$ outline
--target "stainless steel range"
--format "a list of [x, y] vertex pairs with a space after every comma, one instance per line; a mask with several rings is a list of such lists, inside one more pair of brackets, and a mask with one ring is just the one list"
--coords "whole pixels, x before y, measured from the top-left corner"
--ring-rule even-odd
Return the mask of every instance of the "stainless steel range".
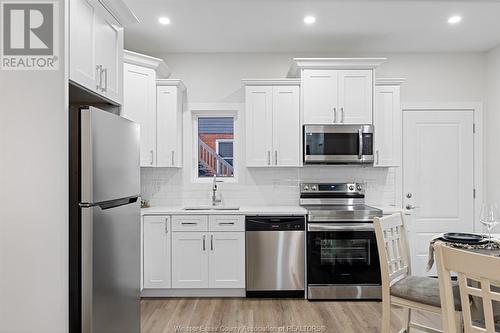
[[378, 254], [374, 229], [372, 221], [375, 216], [382, 216], [382, 211], [364, 204], [365, 198], [364, 184], [359, 183], [301, 183], [300, 204], [307, 209], [307, 281], [308, 299], [381, 299], [381, 280]]

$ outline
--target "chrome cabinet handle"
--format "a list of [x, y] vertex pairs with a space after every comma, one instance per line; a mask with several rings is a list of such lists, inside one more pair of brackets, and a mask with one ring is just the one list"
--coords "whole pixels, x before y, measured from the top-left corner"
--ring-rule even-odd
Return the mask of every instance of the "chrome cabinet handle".
[[337, 110], [335, 106], [333, 109], [334, 114], [334, 118], [333, 122], [336, 123], [337, 121]]
[[104, 75], [104, 87], [101, 87], [101, 91], [103, 92], [107, 92], [107, 79], [108, 77], [107, 72], [107, 68], [104, 68], [101, 73], [105, 74]]
[[181, 222], [182, 225], [197, 225], [197, 223], [195, 222]]
[[219, 222], [219, 225], [233, 225], [236, 223], [232, 222]]
[[175, 159], [174, 154], [175, 156], [175, 151], [173, 150], [172, 149], [171, 154], [172, 166], [176, 165], [175, 164]]
[[362, 160], [363, 148], [363, 136], [361, 128], [360, 130], [359, 128], [358, 133], [359, 146], [358, 149], [359, 149], [358, 154], [358, 159]]
[[343, 123], [344, 123], [344, 109], [345, 108], [341, 107], [341, 118], [340, 122]]
[[211, 251], [215, 250], [214, 249], [213, 244], [213, 235], [211, 235], [211, 241], [210, 239], [211, 245], [210, 244], [211, 247]]
[[150, 164], [153, 165], [154, 159], [154, 151], [152, 150], [150, 150]]
[[205, 251], [206, 249], [206, 243], [205, 245], [206, 240], [206, 236], [204, 234], [203, 236], [203, 241], [202, 250]]
[[379, 150], [377, 150], [376, 153], [376, 163], [378, 166], [379, 162]]
[[98, 83], [96, 85], [96, 90], [101, 90], [102, 80], [102, 65], [96, 65], [96, 79], [98, 76]]
[[165, 233], [168, 233], [168, 218], [166, 218], [165, 221]]
[[278, 165], [278, 153], [276, 149], [275, 152], [275, 165]]
[[267, 153], [267, 164], [270, 165], [271, 163], [271, 153], [269, 150]]

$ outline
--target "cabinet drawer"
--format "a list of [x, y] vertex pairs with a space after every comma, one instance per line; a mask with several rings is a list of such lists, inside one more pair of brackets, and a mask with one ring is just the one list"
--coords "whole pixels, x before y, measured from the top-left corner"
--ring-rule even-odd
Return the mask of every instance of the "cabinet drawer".
[[204, 215], [173, 215], [172, 218], [172, 231], [176, 232], [177, 231], [185, 232], [186, 231], [208, 231], [208, 216]]
[[242, 215], [209, 215], [209, 231], [245, 231], [245, 217]]

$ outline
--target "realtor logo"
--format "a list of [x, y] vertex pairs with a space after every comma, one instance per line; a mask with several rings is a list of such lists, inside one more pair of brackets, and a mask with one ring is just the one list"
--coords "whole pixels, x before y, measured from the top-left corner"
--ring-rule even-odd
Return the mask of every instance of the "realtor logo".
[[57, 70], [59, 61], [58, 54], [58, 17], [59, 15], [57, 2], [11, 2], [6, 1], [1, 3], [1, 57], [0, 68], [6, 70]]

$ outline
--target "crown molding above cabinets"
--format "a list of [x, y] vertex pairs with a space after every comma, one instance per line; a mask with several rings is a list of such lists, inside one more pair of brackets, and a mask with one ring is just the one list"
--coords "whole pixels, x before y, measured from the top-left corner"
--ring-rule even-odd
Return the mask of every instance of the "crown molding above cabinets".
[[295, 86], [302, 84], [300, 79], [289, 79], [291, 78], [285, 79], [280, 78], [276, 79], [243, 79], [241, 80], [243, 85], [246, 86], [262, 86], [271, 85], [275, 86], [277, 85], [282, 86], [288, 86], [286, 85]]
[[376, 80], [375, 84], [378, 86], [391, 85], [389, 86], [395, 85], [399, 85], [403, 84], [406, 80], [406, 78], [376, 78]]
[[126, 4], [123, 0], [98, 0], [101, 5], [108, 10], [113, 17], [119, 22], [121, 26], [125, 27], [131, 24], [139, 23], [140, 21], [130, 8]]
[[159, 78], [168, 78], [171, 74], [171, 70], [165, 63], [162, 59], [142, 54], [126, 50], [124, 50], [124, 63], [130, 64], [152, 69], [156, 72], [156, 76]]
[[186, 89], [186, 87], [182, 81], [183, 80], [177, 79], [157, 79], [156, 81], [156, 85], [159, 86], [174, 86], [178, 87], [180, 91], [185, 91]]
[[294, 58], [291, 66], [287, 75], [288, 78], [301, 78], [301, 70], [306, 69], [347, 69], [351, 70], [362, 69], [370, 69], [372, 70], [379, 66], [387, 60], [387, 58]]

